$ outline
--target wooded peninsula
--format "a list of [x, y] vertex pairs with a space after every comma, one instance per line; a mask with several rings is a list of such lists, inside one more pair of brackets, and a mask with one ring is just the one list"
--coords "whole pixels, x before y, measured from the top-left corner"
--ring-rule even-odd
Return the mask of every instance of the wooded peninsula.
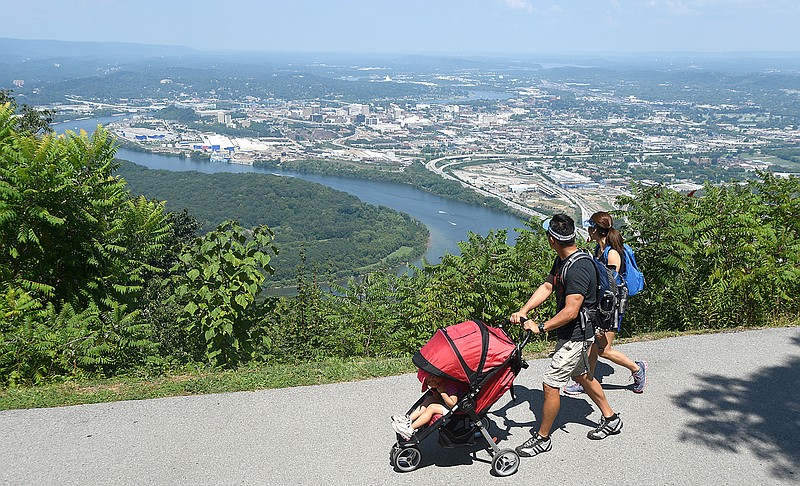
[[377, 207], [362, 202], [355, 196], [301, 179], [266, 174], [246, 173], [242, 174], [226, 173], [207, 174], [198, 172], [178, 172], [150, 169], [124, 160], [117, 173], [124, 178], [132, 194], [141, 194], [150, 199], [165, 200], [168, 211], [179, 212], [185, 209], [200, 223], [199, 233], [209, 232], [224, 220], [233, 220], [248, 228], [267, 224], [274, 232], [279, 254], [273, 258], [275, 273], [267, 283], [269, 287], [291, 285], [299, 266], [303, 265], [307, 272], [318, 274], [323, 279], [336, 279], [363, 274], [370, 271], [395, 267], [424, 254], [429, 234], [425, 225], [409, 216], [386, 207]]

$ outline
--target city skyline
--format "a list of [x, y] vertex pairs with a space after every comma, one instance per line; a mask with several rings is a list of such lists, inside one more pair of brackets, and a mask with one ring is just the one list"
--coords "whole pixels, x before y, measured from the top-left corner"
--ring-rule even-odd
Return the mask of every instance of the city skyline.
[[789, 0], [465, 0], [382, 2], [355, 0], [232, 1], [222, 5], [207, 0], [159, 2], [145, 0], [126, 2], [111, 0], [83, 0], [79, 2], [0, 0], [0, 7], [8, 21], [4, 26], [2, 37], [72, 41], [123, 42], [185, 46], [204, 51], [308, 52], [478, 55], [487, 54], [637, 52], [800, 52], [800, 38], [795, 29], [800, 22], [800, 4]]

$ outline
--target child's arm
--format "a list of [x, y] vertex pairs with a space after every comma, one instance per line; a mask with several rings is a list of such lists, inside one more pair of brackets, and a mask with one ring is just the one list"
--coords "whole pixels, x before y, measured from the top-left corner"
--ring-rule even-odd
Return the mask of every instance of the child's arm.
[[448, 393], [445, 386], [440, 385], [441, 391], [438, 387], [433, 389], [435, 394], [441, 399], [443, 404], [449, 409], [453, 407], [458, 403], [459, 397], [456, 395], [452, 395]]
[[458, 396], [454, 395], [449, 395], [448, 393], [444, 392], [440, 394], [443, 402], [445, 406], [449, 409], [450, 409], [455, 406], [458, 402]]

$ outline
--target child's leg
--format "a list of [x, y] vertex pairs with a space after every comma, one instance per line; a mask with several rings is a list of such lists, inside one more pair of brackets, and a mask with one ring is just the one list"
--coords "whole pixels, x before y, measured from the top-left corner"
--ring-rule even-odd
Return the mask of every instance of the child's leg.
[[416, 408], [409, 416], [412, 422], [418, 418], [418, 417], [424, 413], [427, 407], [423, 404]]
[[432, 403], [436, 403], [436, 399], [429, 394], [424, 400], [421, 405], [411, 412], [409, 416], [412, 422], [423, 413], [427, 406]]
[[430, 422], [431, 418], [436, 414], [441, 414], [443, 415], [449, 411], [440, 403], [432, 403], [425, 408], [412, 422], [412, 428], [417, 429], [426, 425]]

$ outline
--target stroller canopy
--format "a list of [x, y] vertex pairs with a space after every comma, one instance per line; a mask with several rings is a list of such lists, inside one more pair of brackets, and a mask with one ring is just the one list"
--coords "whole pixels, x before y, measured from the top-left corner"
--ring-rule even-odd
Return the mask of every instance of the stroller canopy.
[[507, 363], [516, 350], [516, 345], [505, 334], [502, 330], [490, 327], [478, 320], [464, 322], [438, 330], [430, 340], [412, 358], [413, 363], [422, 370], [428, 373], [463, 382], [473, 385], [494, 369]]

